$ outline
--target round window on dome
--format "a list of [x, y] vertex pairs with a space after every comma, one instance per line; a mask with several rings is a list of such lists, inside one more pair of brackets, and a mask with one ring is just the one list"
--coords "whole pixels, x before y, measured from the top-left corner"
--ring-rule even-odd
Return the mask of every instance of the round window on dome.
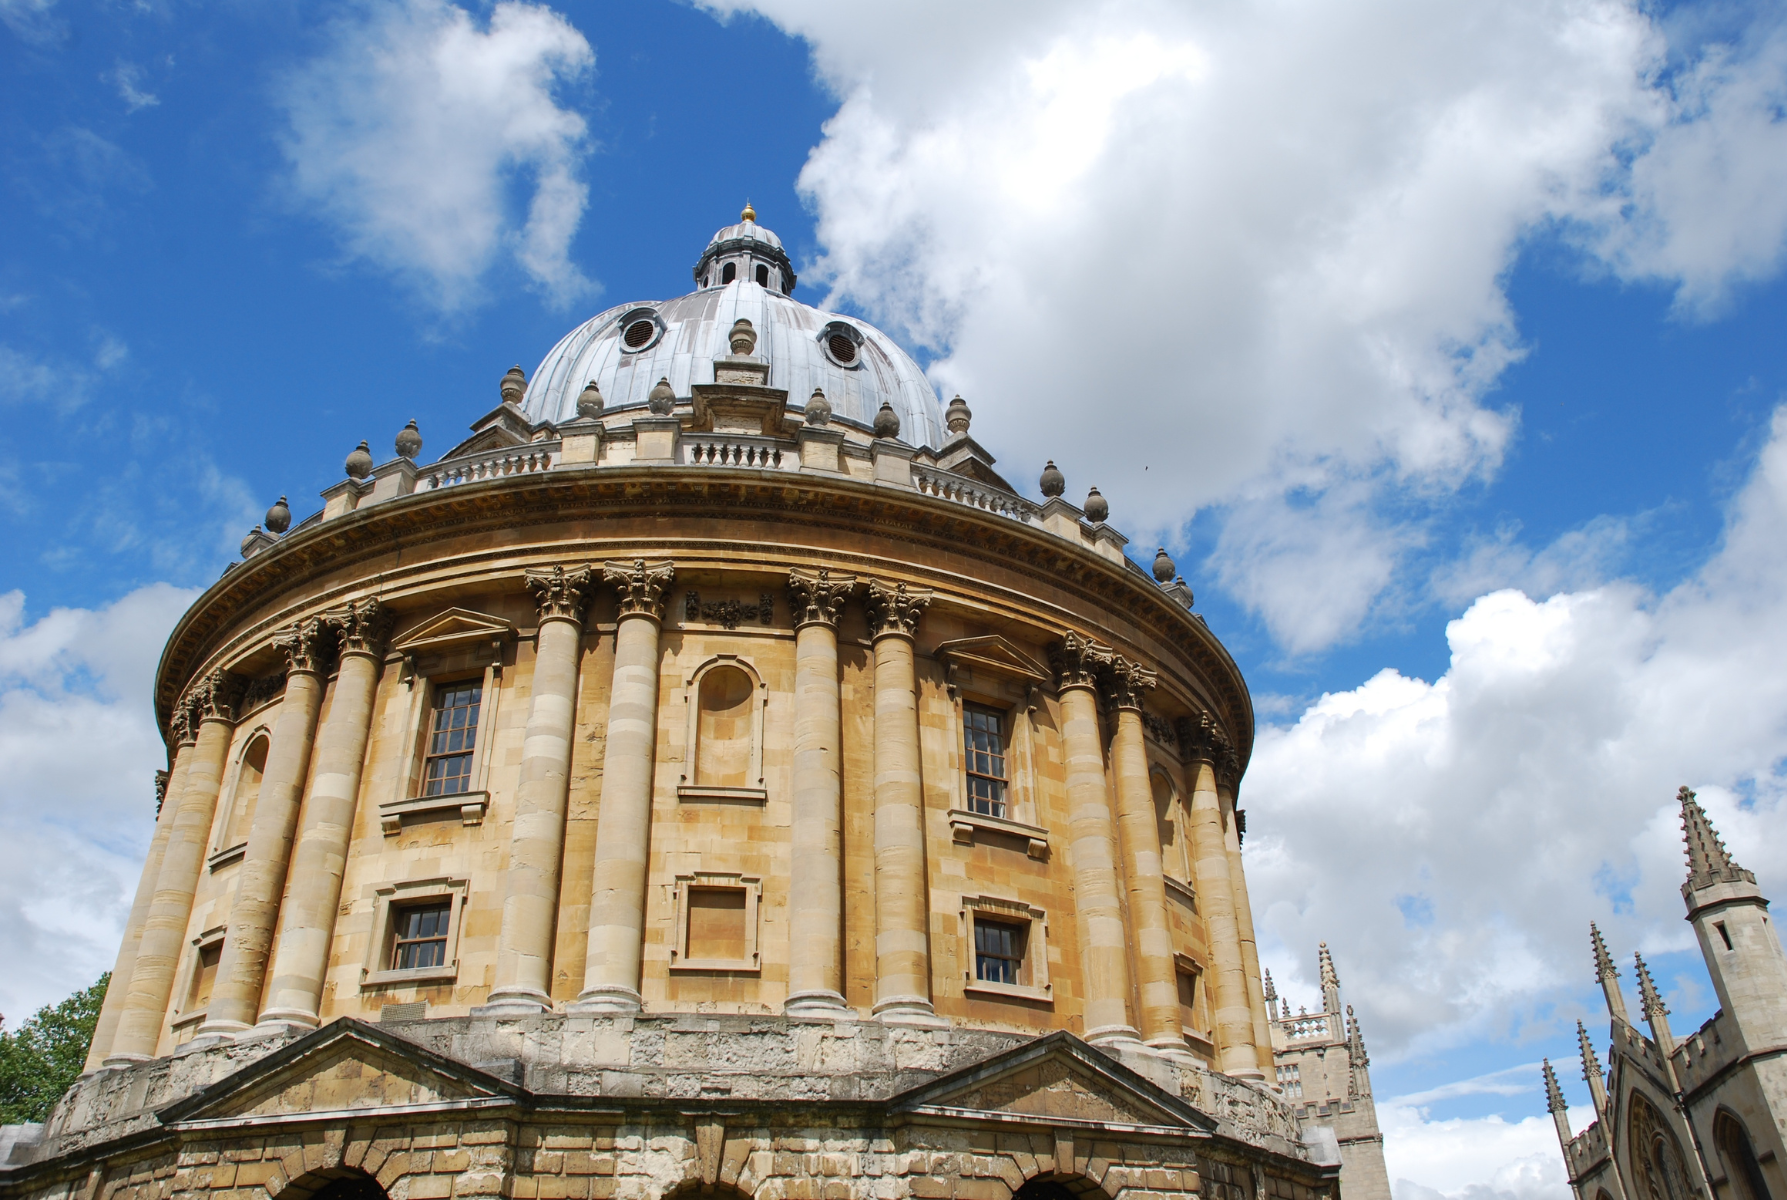
[[649, 309], [640, 309], [625, 314], [619, 322], [620, 336], [623, 351], [630, 353], [639, 352], [653, 345], [661, 335], [663, 327], [655, 312]]
[[860, 363], [862, 335], [857, 329], [847, 323], [833, 321], [821, 330], [818, 339], [832, 362], [845, 368], [856, 368]]

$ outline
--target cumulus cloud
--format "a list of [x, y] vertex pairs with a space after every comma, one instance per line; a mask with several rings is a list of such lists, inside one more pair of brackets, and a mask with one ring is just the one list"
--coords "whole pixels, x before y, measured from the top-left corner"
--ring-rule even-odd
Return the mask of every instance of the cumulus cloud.
[[1380, 1126], [1385, 1135], [1385, 1152], [1394, 1200], [1570, 1200], [1571, 1194], [1552, 1122], [1548, 1117], [1528, 1117], [1512, 1123], [1499, 1116], [1430, 1120], [1424, 1109], [1396, 1101], [1379, 1107]]
[[589, 292], [592, 285], [570, 258], [570, 247], [588, 197], [579, 169], [588, 148], [585, 121], [557, 101], [554, 90], [589, 73], [595, 58], [589, 43], [567, 20], [547, 7], [512, 1], [496, 4], [483, 28], [463, 9], [444, 0], [409, 0], [367, 9], [335, 26], [326, 51], [287, 78], [280, 97], [289, 126], [284, 142], [294, 192], [336, 227], [348, 253], [397, 275], [443, 313], [471, 306], [479, 279], [506, 254], [552, 303], [563, 305]]
[[44, 1004], [57, 1001], [111, 967], [153, 823], [153, 771], [165, 766], [165, 752], [146, 703], [158, 654], [167, 634], [197, 592], [156, 583], [97, 609], [59, 609], [27, 622], [22, 592], [0, 593], [0, 760], [7, 764], [8, 786], [0, 792], [0, 960], [10, 965], [0, 976], [0, 1010], [14, 1024]]
[[1502, 280], [1528, 237], [1546, 228], [1574, 228], [1592, 252], [1625, 273], [1679, 284], [1685, 298], [1715, 292], [1730, 279], [1774, 273], [1787, 189], [1777, 186], [1781, 60], [1773, 45], [1698, 48], [1679, 64], [1663, 29], [1632, 0], [1521, 0], [1460, 8], [1403, 0], [1187, 6], [1162, 0], [841, 6], [808, 0], [706, 0], [714, 11], [755, 10], [809, 42], [820, 75], [842, 100], [800, 177], [826, 251], [806, 276], [935, 353], [934, 378], [974, 400], [987, 443], [1007, 447], [1017, 477], [1053, 457], [1069, 476], [1072, 497], [1096, 483], [1128, 533], [1172, 540], [1196, 511], [1212, 509], [1223, 530], [1211, 567], [1291, 651], [1315, 650], [1353, 634], [1404, 572], [1436, 501], [1497, 471], [1519, 421], [1491, 392], [1524, 348]]

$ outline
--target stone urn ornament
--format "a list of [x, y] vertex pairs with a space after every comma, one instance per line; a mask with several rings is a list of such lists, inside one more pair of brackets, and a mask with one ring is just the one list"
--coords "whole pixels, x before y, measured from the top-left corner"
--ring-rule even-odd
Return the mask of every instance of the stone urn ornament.
[[667, 416], [672, 413], [675, 403], [675, 394], [666, 377], [662, 377], [648, 395], [648, 408], [653, 415]]
[[286, 496], [281, 495], [275, 504], [268, 509], [264, 517], [265, 528], [274, 535], [281, 535], [290, 527], [291, 514]]
[[354, 451], [350, 452], [344, 463], [344, 468], [348, 477], [357, 480], [363, 480], [371, 471], [374, 464], [367, 441], [362, 440]]
[[412, 418], [396, 437], [395, 448], [398, 455], [405, 459], [414, 461], [422, 449], [423, 443], [416, 420]]
[[746, 356], [753, 354], [757, 339], [754, 328], [749, 320], [740, 317], [732, 326], [729, 336], [730, 351], [733, 355]]
[[876, 438], [897, 439], [901, 430], [901, 422], [898, 414], [887, 401], [883, 401], [873, 421], [873, 433]]
[[591, 379], [578, 396], [577, 405], [577, 414], [580, 419], [595, 419], [600, 417], [604, 408], [604, 400], [595, 381]]
[[821, 389], [816, 388], [808, 400], [804, 411], [806, 424], [815, 427], [822, 427], [828, 424], [833, 414], [832, 406]]
[[1065, 479], [1063, 474], [1052, 460], [1048, 460], [1042, 472], [1039, 481], [1039, 487], [1042, 494], [1045, 498], [1059, 498], [1065, 491]]

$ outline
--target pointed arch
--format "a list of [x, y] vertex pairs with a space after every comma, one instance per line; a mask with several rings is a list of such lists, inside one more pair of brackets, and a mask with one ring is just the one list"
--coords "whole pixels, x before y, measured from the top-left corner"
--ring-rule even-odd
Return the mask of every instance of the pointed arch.
[[1640, 1195], [1633, 1200], [1694, 1200], [1696, 1192], [1687, 1173], [1681, 1145], [1674, 1131], [1657, 1107], [1641, 1093], [1635, 1090], [1628, 1093], [1629, 1125], [1628, 1156], [1632, 1177], [1638, 1185]]
[[1720, 1107], [1714, 1118], [1714, 1141], [1727, 1176], [1733, 1182], [1739, 1200], [1773, 1200], [1747, 1130], [1742, 1121], [1728, 1108]]

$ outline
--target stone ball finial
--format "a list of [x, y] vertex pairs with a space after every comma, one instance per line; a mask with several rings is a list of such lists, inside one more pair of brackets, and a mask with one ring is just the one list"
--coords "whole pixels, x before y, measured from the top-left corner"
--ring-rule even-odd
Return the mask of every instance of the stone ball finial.
[[1064, 476], [1051, 459], [1046, 464], [1039, 481], [1040, 490], [1045, 498], [1055, 498], [1061, 496], [1065, 489], [1065, 480]]
[[1092, 487], [1083, 506], [1083, 510], [1088, 520], [1094, 523], [1101, 523], [1107, 520], [1109, 513], [1109, 507], [1108, 503], [1096, 487]]
[[873, 421], [873, 430], [875, 437], [893, 439], [898, 437], [901, 429], [901, 422], [898, 414], [887, 401], [883, 402]]
[[507, 371], [500, 382], [501, 399], [505, 402], [519, 406], [525, 393], [527, 381], [523, 368], [516, 364]]
[[281, 535], [290, 527], [291, 515], [286, 496], [282, 495], [275, 504], [268, 509], [264, 517], [265, 528], [275, 535]]
[[965, 433], [969, 429], [972, 415], [971, 409], [958, 393], [949, 404], [945, 413], [947, 427], [950, 433], [955, 434]]
[[363, 480], [372, 470], [374, 463], [367, 441], [362, 440], [354, 451], [350, 452], [345, 461], [344, 468], [348, 477], [357, 480]]
[[648, 408], [652, 414], [660, 416], [670, 415], [675, 405], [675, 394], [666, 377], [662, 377], [648, 395]]
[[396, 437], [395, 450], [400, 457], [413, 461], [421, 451], [423, 443], [416, 420], [412, 418]]
[[820, 427], [829, 423], [833, 414], [833, 408], [821, 389], [816, 388], [810, 397], [805, 407], [805, 423], [811, 426]]
[[1157, 554], [1152, 564], [1152, 572], [1157, 581], [1163, 585], [1172, 581], [1176, 573], [1176, 565], [1162, 546], [1157, 550]]
[[729, 336], [730, 352], [735, 355], [752, 355], [757, 341], [757, 335], [750, 321], [741, 317], [732, 326]]
[[245, 560], [254, 553], [262, 536], [261, 526], [256, 525], [240, 544], [240, 556]]
[[591, 379], [579, 394], [577, 402], [577, 414], [580, 419], [594, 419], [602, 414], [604, 407], [604, 400], [595, 381]]

